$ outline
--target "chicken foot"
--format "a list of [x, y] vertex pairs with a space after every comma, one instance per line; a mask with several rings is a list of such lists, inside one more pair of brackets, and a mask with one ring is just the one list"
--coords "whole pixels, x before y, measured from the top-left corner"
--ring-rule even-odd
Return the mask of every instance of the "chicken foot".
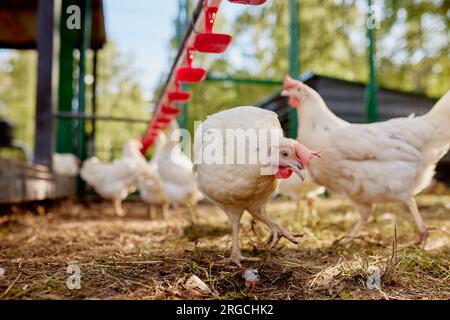
[[227, 209], [229, 210], [224, 210], [229, 218], [232, 225], [232, 245], [231, 254], [228, 261], [238, 266], [238, 267], [242, 267], [241, 262], [248, 261], [258, 261], [261, 259], [254, 257], [243, 257], [239, 245], [239, 237], [240, 221], [244, 211], [240, 210]]
[[271, 233], [268, 238], [267, 242], [270, 248], [274, 248], [278, 244], [279, 240], [283, 237], [295, 244], [299, 241], [295, 238], [301, 237], [305, 234], [301, 233], [294, 233], [284, 228], [277, 223], [271, 219], [266, 215], [265, 208], [257, 208], [259, 209], [249, 210], [249, 211], [253, 216], [261, 221], [268, 226], [271, 231]]
[[406, 203], [414, 219], [418, 229], [418, 234], [414, 243], [416, 245], [423, 249], [424, 249], [427, 241], [429, 228], [427, 227], [422, 218], [418, 209], [415, 199], [413, 197], [408, 201]]
[[124, 217], [125, 216], [125, 212], [124, 211], [121, 204], [121, 199], [114, 199], [113, 202], [115, 213], [116, 215], [120, 217]]

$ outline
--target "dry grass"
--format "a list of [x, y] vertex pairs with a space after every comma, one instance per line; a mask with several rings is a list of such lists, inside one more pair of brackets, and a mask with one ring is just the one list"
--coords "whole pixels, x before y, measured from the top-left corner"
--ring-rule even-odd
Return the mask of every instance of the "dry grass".
[[[261, 257], [261, 263], [244, 264], [245, 268], [259, 268], [261, 284], [254, 288], [246, 288], [241, 269], [226, 264], [223, 259], [230, 253], [231, 231], [226, 216], [212, 205], [203, 204], [198, 207], [199, 222], [189, 226], [186, 209], [176, 209], [170, 221], [149, 221], [143, 204], [133, 200], [124, 204], [129, 213], [125, 220], [115, 217], [109, 204], [89, 199], [82, 202], [67, 201], [51, 206], [39, 204], [27, 207], [2, 209], [15, 212], [0, 217], [0, 268], [4, 268], [4, 276], [0, 275], [0, 299], [233, 299], [237, 298], [250, 299], [449, 299], [450, 292], [450, 192], [442, 187], [433, 193], [417, 197], [420, 209], [428, 225], [437, 229], [431, 233], [426, 251], [403, 246], [413, 239], [415, 230], [412, 219], [403, 206], [392, 204], [380, 207], [360, 238], [349, 248], [334, 242], [349, 232], [358, 217], [349, 202], [341, 199], [321, 199], [318, 203], [318, 221], [295, 221], [293, 214], [294, 203], [278, 199], [269, 204], [269, 213], [290, 229], [307, 233], [296, 246], [282, 239], [276, 250], [269, 250], [263, 242], [269, 231], [258, 223], [256, 233], [251, 231], [249, 215], [244, 216], [240, 243], [245, 255]], [[75, 259], [81, 271], [81, 290], [69, 290], [66, 285], [68, 264]], [[381, 288], [370, 290], [365, 286], [371, 264], [381, 269]], [[211, 290], [210, 294], [188, 287], [186, 281], [193, 274], [197, 275]], [[394, 225], [397, 226], [397, 248], [393, 251]], [[176, 221], [182, 222], [183, 234], [176, 225]]]

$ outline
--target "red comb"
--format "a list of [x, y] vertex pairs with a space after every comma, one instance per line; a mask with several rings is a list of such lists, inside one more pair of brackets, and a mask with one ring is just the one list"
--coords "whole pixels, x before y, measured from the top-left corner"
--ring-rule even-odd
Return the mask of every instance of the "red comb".
[[310, 160], [314, 157], [320, 157], [320, 151], [313, 151], [309, 149], [300, 143], [296, 143], [295, 148], [295, 154], [297, 158], [302, 165], [306, 167], [309, 164]]
[[294, 79], [289, 76], [286, 76], [284, 82], [283, 90], [284, 89], [290, 89], [295, 87], [302, 83], [301, 82]]

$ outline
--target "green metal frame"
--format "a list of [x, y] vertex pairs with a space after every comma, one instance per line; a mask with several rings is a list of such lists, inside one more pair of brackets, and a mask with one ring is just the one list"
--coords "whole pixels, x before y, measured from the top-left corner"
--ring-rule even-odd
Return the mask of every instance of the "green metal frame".
[[[290, 27], [290, 38], [289, 61], [289, 72], [292, 77], [298, 78], [300, 74], [300, 60], [299, 53], [300, 55], [299, 44], [299, 9], [297, 0], [289, 0]], [[290, 137], [296, 140], [297, 136], [298, 126], [297, 109], [295, 108], [290, 108], [289, 113], [289, 129]]]
[[[374, 122], [378, 120], [378, 107], [376, 75], [375, 56], [375, 43], [374, 30], [368, 26], [367, 30], [367, 34], [369, 42], [369, 52], [368, 56], [369, 64], [369, 81], [366, 90], [366, 104], [365, 108], [366, 118], [367, 122]], [[289, 26], [290, 35], [289, 58], [289, 72], [292, 77], [299, 78], [301, 73], [299, 39], [300, 35], [299, 8], [298, 0], [289, 0], [289, 17], [290, 21]], [[221, 77], [210, 75], [206, 77], [206, 81], [227, 81], [235, 83], [240, 83], [264, 85], [274, 85], [278, 86], [284, 83], [281, 81], [266, 79], [254, 79], [235, 77]], [[289, 133], [292, 138], [297, 138], [298, 127], [297, 108], [290, 108], [289, 113]], [[180, 7], [180, 11], [177, 22], [177, 44], [179, 45], [181, 42], [183, 26], [182, 21], [186, 21], [186, 27], [189, 15], [188, 0], [185, 1], [186, 5], [185, 20], [182, 20], [181, 16], [183, 0], [179, 0]], [[187, 113], [187, 105], [183, 105], [183, 113], [177, 118], [182, 127], [187, 127], [188, 116]], [[372, 0], [368, 0], [368, 6], [372, 6]]]
[[[86, 51], [89, 46], [89, 42], [91, 38], [92, 7], [92, 0], [84, 0], [84, 4], [82, 12], [82, 19], [81, 23], [82, 31], [82, 36], [80, 46], [79, 80], [78, 107], [78, 113], [85, 113], [85, 82], [84, 80], [86, 72]], [[84, 160], [86, 155], [85, 134], [85, 119], [78, 119], [77, 136], [77, 151], [76, 153], [79, 159]]]
[[230, 77], [221, 77], [212, 75], [208, 75], [205, 80], [205, 81], [216, 82], [227, 82], [240, 83], [251, 84], [264, 85], [268, 85], [279, 86], [283, 84], [283, 81], [267, 79], [254, 79], [250, 78]]
[[[71, 30], [67, 27], [65, 22], [67, 18], [66, 10], [71, 5], [77, 4], [77, 1], [73, 0], [63, 0], [61, 8], [60, 39], [59, 68], [58, 101], [57, 108], [59, 112], [72, 112], [72, 101], [74, 93], [73, 72], [74, 74], [74, 59], [73, 52], [77, 45], [77, 40], [79, 31], [75, 29]], [[56, 152], [61, 153], [74, 153], [74, 124], [72, 119], [57, 119], [56, 124]]]
[[[289, 66], [289, 72], [292, 77], [298, 78], [300, 74], [300, 60], [299, 37], [299, 11], [298, 0], [289, 0], [290, 28]], [[219, 81], [262, 85], [270, 85], [279, 86], [283, 84], [283, 81], [267, 79], [254, 79], [235, 77], [221, 77], [210, 75], [206, 77], [206, 81]], [[291, 108], [289, 112], [290, 136], [295, 139], [297, 136], [298, 127], [297, 110], [296, 108]]]
[[[369, 43], [368, 50], [369, 76], [369, 80], [366, 88], [365, 105], [365, 118], [367, 122], [374, 122], [378, 121], [379, 117], [378, 108], [378, 99], [377, 95], [378, 91], [376, 77], [375, 54], [375, 41], [374, 30], [367, 23], [367, 35]], [[370, 8], [372, 4], [372, 0], [368, 0], [368, 8]], [[370, 16], [370, 10], [368, 10], [368, 19]]]

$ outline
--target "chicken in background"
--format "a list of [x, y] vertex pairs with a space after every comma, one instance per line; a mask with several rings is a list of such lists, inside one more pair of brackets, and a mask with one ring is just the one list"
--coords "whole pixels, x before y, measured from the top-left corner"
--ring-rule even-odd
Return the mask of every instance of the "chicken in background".
[[167, 132], [167, 138], [161, 135], [163, 140], [161, 148], [158, 153], [156, 161], [159, 175], [162, 181], [165, 195], [170, 204], [174, 206], [186, 205], [190, 211], [191, 217], [191, 222], [196, 222], [196, 214], [195, 209], [197, 202], [201, 200], [204, 196], [198, 190], [195, 177], [192, 169], [194, 164], [182, 150], [180, 146], [180, 131], [175, 121], [172, 122]]
[[[296, 203], [295, 216], [296, 221], [304, 222], [305, 221], [315, 220], [317, 216], [316, 203], [316, 198], [326, 191], [325, 187], [316, 185], [312, 179], [307, 169], [305, 169], [305, 179], [303, 182], [297, 175], [293, 175], [286, 179], [281, 179], [276, 193], [287, 196]], [[301, 205], [301, 200], [306, 200], [306, 215], [302, 214]]]
[[156, 149], [151, 160], [148, 163], [150, 174], [142, 177], [139, 183], [139, 193], [141, 198], [148, 206], [148, 212], [151, 219], [168, 219], [168, 212], [169, 202], [166, 196], [162, 179], [159, 174], [158, 165], [158, 161], [161, 150], [165, 142], [164, 134], [160, 134], [157, 139], [156, 145]]
[[76, 177], [78, 173], [80, 164], [80, 160], [74, 155], [69, 153], [54, 153], [53, 155], [52, 164], [53, 172], [59, 175], [71, 177]]
[[135, 191], [139, 183], [139, 179], [147, 175], [151, 175], [146, 160], [140, 152], [141, 144], [138, 140], [133, 139], [127, 142], [123, 149], [123, 157], [115, 160], [111, 163], [102, 163], [98, 158], [94, 157], [88, 159], [84, 161], [80, 173], [81, 177], [102, 197], [113, 202], [115, 213], [122, 218], [125, 214], [121, 204], [128, 194]]
[[446, 154], [450, 146], [450, 90], [445, 94], [426, 115], [415, 117], [398, 118], [378, 123], [364, 124], [351, 124], [339, 118], [330, 111], [321, 96], [314, 90], [302, 82], [286, 77], [282, 95], [289, 97], [291, 106], [297, 108], [299, 125], [298, 136], [307, 147], [321, 150], [321, 161], [312, 162], [308, 170], [316, 183], [324, 186], [332, 192], [344, 194], [354, 202], [359, 210], [360, 218], [344, 242], [348, 242], [357, 237], [370, 216], [376, 203], [399, 201], [408, 206], [418, 228], [418, 233], [415, 244], [424, 247], [427, 241], [428, 229], [419, 212], [414, 197], [429, 185], [435, 172], [436, 163]]
[[[232, 225], [232, 245], [230, 261], [241, 267], [241, 261], [249, 260], [253, 261], [259, 259], [243, 257], [241, 253], [238, 239], [241, 218], [245, 209], [255, 218], [267, 225], [271, 231], [268, 241], [273, 248], [283, 236], [295, 244], [300, 234], [294, 234], [281, 226], [266, 215], [266, 202], [271, 199], [278, 184], [278, 178], [287, 178], [294, 172], [300, 176], [304, 175], [302, 171], [309, 162], [312, 157], [318, 154], [311, 151], [293, 139], [284, 138], [277, 115], [273, 112], [253, 107], [237, 107], [209, 116], [196, 131], [194, 146], [194, 157], [196, 161], [194, 168], [199, 189], [210, 199], [216, 203], [227, 215]], [[256, 146], [250, 146], [250, 143], [239, 144], [235, 138], [232, 142], [237, 152], [245, 152], [245, 164], [228, 164], [200, 162], [207, 147], [210, 150], [227, 150], [226, 131], [230, 129], [253, 130], [271, 130], [276, 133], [279, 140], [279, 144], [261, 139]], [[260, 147], [271, 151], [263, 160], [259, 159], [255, 165], [249, 162], [250, 158], [258, 159]], [[220, 133], [222, 139], [211, 139], [212, 132]], [[270, 174], [262, 174], [262, 170], [270, 170]]]

